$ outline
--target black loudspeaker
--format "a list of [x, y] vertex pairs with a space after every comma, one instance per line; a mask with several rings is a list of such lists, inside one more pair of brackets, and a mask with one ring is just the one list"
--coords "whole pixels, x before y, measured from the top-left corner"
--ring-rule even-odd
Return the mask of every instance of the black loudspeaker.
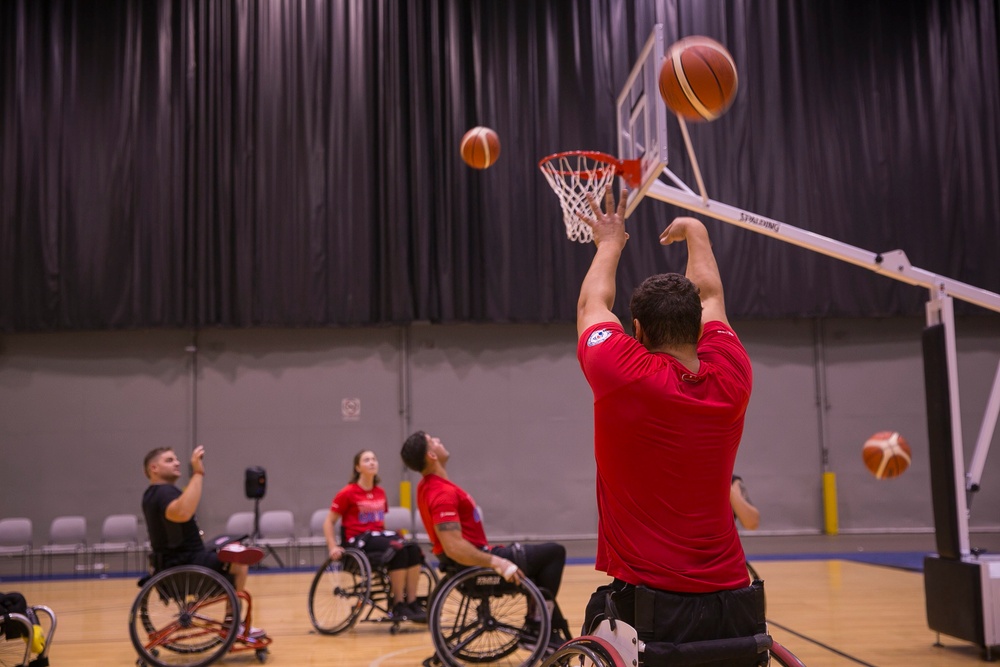
[[259, 499], [264, 497], [266, 490], [266, 471], [261, 467], [247, 467], [245, 474], [245, 493], [247, 498], [252, 499]]

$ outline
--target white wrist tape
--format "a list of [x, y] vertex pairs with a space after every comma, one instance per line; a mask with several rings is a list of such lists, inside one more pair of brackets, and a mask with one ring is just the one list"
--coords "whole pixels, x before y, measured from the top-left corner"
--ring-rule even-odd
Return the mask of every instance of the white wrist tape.
[[510, 581], [517, 571], [517, 566], [513, 562], [495, 555], [491, 557], [492, 568], [506, 580]]

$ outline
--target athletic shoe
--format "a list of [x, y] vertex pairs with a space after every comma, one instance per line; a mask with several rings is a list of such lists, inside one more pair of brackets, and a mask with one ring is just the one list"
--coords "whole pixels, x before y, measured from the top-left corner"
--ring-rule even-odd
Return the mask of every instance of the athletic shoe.
[[428, 617], [427, 613], [420, 604], [415, 601], [406, 604], [407, 611], [406, 615], [408, 620], [417, 623], [428, 623]]
[[247, 632], [247, 630], [244, 624], [241, 623], [239, 627], [238, 636], [253, 639], [259, 639], [265, 637], [267, 633], [265, 630], [251, 626]]

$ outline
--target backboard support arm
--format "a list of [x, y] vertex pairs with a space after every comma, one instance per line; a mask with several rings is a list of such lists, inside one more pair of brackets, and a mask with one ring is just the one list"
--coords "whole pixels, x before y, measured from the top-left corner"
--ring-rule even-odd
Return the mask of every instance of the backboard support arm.
[[[910, 262], [903, 251], [872, 252], [754, 213], [707, 198], [700, 182], [701, 197], [686, 187], [673, 187], [657, 179], [648, 189], [646, 196], [750, 230], [872, 271], [904, 283], [927, 288], [931, 294], [925, 310], [927, 325], [941, 324], [945, 327], [948, 376], [951, 400], [950, 406], [955, 467], [960, 549], [963, 556], [971, 554], [968, 530], [968, 506], [966, 492], [978, 491], [979, 481], [1000, 410], [1000, 367], [996, 377], [984, 420], [980, 431], [970, 477], [965, 472], [958, 392], [957, 361], [953, 305], [953, 297], [1000, 313], [1000, 295], [914, 266]], [[680, 185], [684, 185], [675, 175], [665, 169], [666, 175]]]

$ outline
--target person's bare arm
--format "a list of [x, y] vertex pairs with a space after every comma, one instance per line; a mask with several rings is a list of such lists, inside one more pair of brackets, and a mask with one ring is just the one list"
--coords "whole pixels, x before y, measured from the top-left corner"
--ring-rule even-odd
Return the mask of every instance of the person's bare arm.
[[331, 510], [324, 520], [323, 528], [324, 534], [328, 548], [328, 554], [331, 559], [335, 560], [339, 560], [343, 554], [344, 550], [342, 546], [338, 545], [335, 534], [334, 529], [336, 521], [340, 518], [339, 514]]
[[520, 579], [523, 575], [511, 561], [478, 549], [462, 536], [460, 522], [446, 522], [435, 525], [435, 531], [447, 556], [456, 562], [464, 565], [484, 567], [494, 569], [506, 579], [515, 583], [520, 583]]
[[760, 512], [750, 501], [748, 493], [741, 479], [737, 479], [732, 482], [730, 498], [733, 511], [742, 526], [748, 530], [757, 530], [760, 520]]
[[698, 287], [703, 307], [702, 322], [719, 321], [729, 325], [725, 310], [723, 286], [719, 270], [707, 230], [699, 220], [689, 217], [678, 217], [660, 234], [660, 244], [665, 245], [680, 241], [686, 241], [688, 252], [688, 258], [685, 276]]
[[620, 322], [612, 311], [616, 293], [616, 273], [622, 250], [628, 237], [624, 229], [624, 214], [627, 198], [627, 191], [623, 192], [616, 210], [613, 193], [609, 187], [605, 199], [605, 212], [601, 211], [597, 203], [589, 201], [594, 218], [585, 221], [591, 227], [597, 248], [591, 266], [582, 283], [578, 301], [577, 320], [578, 336], [591, 326], [601, 322]]
[[188, 484], [179, 497], [173, 500], [165, 509], [165, 519], [175, 523], [183, 523], [188, 521], [195, 515], [202, 493], [204, 473], [203, 459], [204, 455], [204, 447], [199, 445], [195, 449], [192, 454], [191, 463], [192, 474]]

